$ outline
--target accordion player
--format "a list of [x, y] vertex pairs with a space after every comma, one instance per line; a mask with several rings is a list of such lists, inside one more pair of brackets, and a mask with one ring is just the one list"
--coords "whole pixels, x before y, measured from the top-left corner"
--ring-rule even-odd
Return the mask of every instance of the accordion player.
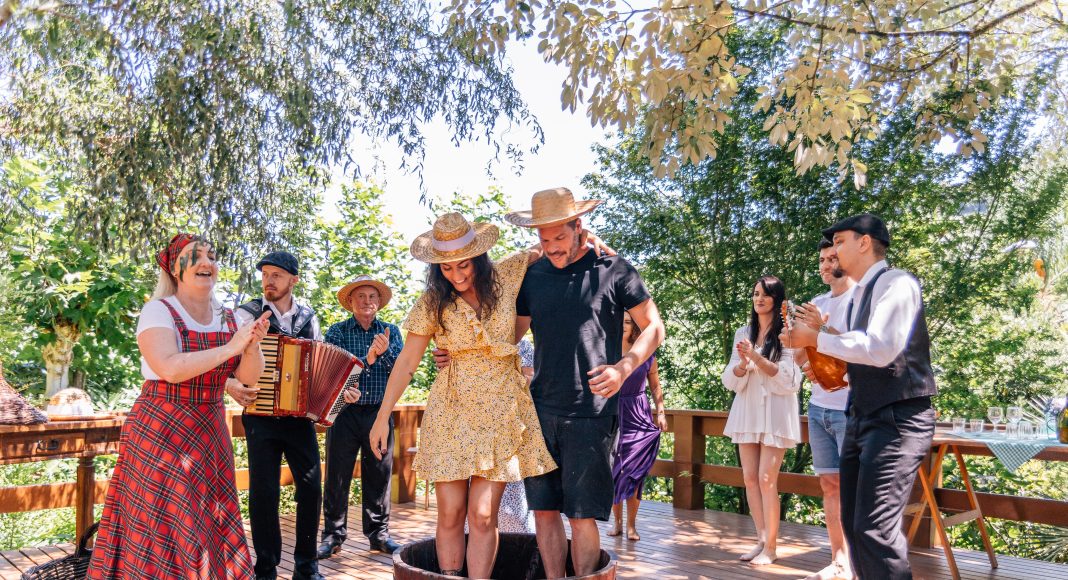
[[264, 370], [256, 384], [259, 390], [255, 399], [245, 412], [251, 415], [306, 417], [321, 425], [331, 426], [345, 404], [342, 395], [346, 389], [358, 387], [358, 381], [364, 367], [357, 358], [342, 348], [320, 341], [269, 334], [260, 343], [265, 361]]

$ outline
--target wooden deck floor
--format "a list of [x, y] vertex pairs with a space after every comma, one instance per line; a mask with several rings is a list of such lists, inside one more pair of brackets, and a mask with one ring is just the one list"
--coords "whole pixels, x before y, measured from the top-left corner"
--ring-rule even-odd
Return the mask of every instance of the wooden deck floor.
[[[825, 531], [818, 527], [787, 523], [783, 524], [778, 559], [775, 565], [757, 569], [738, 562], [737, 557], [751, 546], [754, 533], [750, 518], [739, 515], [705, 510], [697, 511], [673, 509], [669, 504], [646, 502], [642, 505], [638, 527], [642, 540], [635, 542], [603, 536], [603, 547], [615, 552], [620, 561], [620, 577], [631, 579], [711, 578], [718, 579], [802, 578], [824, 566], [830, 558]], [[1068, 579], [1068, 566], [999, 556], [1000, 568], [991, 570], [984, 553], [964, 550], [955, 550], [963, 579], [1010, 579], [1043, 580]], [[368, 552], [367, 540], [361, 536], [349, 541], [338, 555], [321, 563], [321, 571], [328, 579], [392, 578], [392, 565], [390, 556]], [[434, 505], [426, 512], [420, 503], [394, 506], [391, 525], [393, 538], [402, 543], [432, 536], [434, 528]], [[74, 551], [70, 544], [0, 553], [0, 579], [19, 578], [21, 571]], [[941, 549], [915, 551], [912, 555], [915, 577], [919, 579], [950, 579]], [[283, 519], [284, 551], [292, 551], [293, 518], [287, 515]], [[284, 554], [279, 577], [288, 578], [292, 565], [292, 554]], [[352, 510], [349, 521], [359, 523], [358, 507]]]

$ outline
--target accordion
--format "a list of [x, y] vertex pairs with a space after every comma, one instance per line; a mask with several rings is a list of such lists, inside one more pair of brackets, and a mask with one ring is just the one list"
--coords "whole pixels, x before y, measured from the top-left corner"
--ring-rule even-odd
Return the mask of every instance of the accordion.
[[259, 389], [256, 399], [244, 412], [253, 415], [305, 417], [325, 426], [331, 425], [345, 404], [341, 395], [348, 388], [357, 386], [363, 366], [357, 358], [342, 348], [323, 342], [269, 334], [260, 343], [265, 361], [264, 370], [256, 384]]

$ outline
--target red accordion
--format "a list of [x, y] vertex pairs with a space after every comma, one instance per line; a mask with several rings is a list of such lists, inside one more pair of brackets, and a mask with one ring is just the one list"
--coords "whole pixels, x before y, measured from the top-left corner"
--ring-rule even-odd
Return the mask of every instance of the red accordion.
[[270, 334], [260, 342], [265, 361], [264, 370], [256, 384], [259, 389], [256, 399], [245, 411], [251, 415], [306, 417], [325, 426], [331, 425], [345, 404], [341, 395], [348, 388], [358, 387], [358, 382], [363, 366], [357, 358], [342, 348], [323, 342]]

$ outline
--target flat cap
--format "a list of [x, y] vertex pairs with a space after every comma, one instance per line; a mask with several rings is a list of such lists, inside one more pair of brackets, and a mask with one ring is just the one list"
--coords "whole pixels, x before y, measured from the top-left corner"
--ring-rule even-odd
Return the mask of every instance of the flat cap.
[[852, 231], [862, 235], [868, 235], [884, 244], [888, 247], [890, 246], [890, 236], [887, 228], [882, 219], [877, 216], [865, 213], [849, 217], [842, 220], [830, 227], [821, 231], [826, 239], [833, 240], [834, 233], [845, 231]]
[[268, 254], [256, 264], [256, 269], [262, 271], [263, 266], [268, 265], [274, 266], [282, 269], [295, 276], [299, 274], [298, 259], [291, 253], [284, 251], [276, 251]]

